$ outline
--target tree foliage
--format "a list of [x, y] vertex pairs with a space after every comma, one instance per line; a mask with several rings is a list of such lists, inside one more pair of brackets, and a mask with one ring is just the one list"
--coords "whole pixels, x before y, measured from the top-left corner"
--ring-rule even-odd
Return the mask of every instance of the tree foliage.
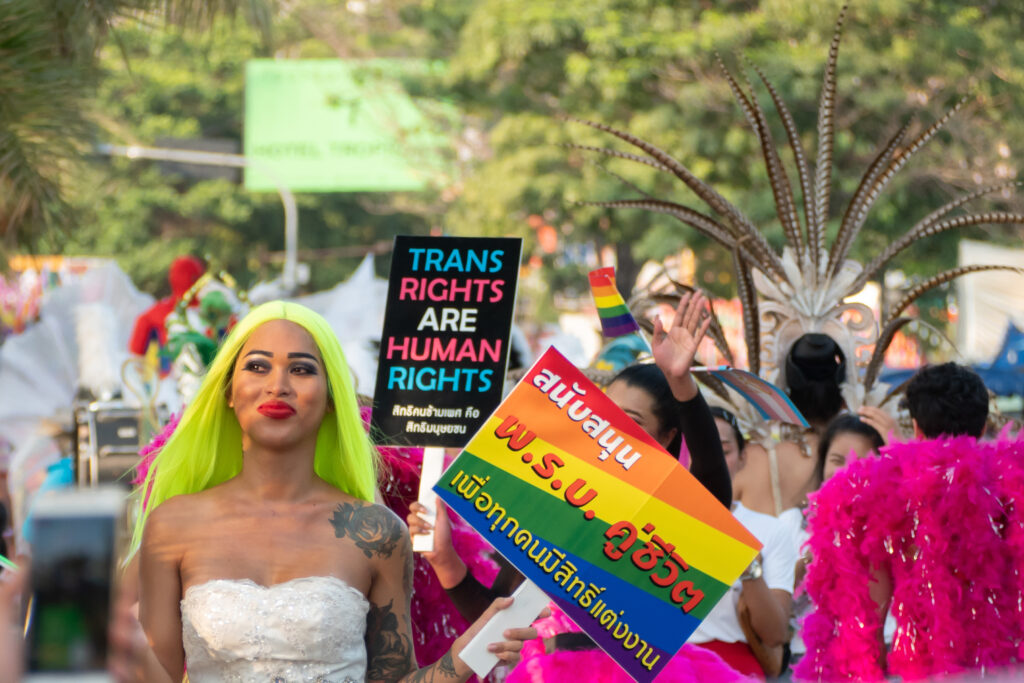
[[[166, 270], [172, 258], [185, 252], [207, 257], [213, 267], [234, 274], [244, 285], [280, 272], [280, 253], [284, 247], [282, 205], [276, 193], [252, 193], [231, 179], [201, 180], [167, 173], [165, 164], [136, 160], [95, 158], [72, 188], [73, 208], [80, 221], [64, 246], [65, 252], [113, 255], [140, 286], [154, 292], [166, 289]], [[241, 21], [220, 18], [202, 32], [135, 24], [120, 27], [120, 46], [107, 45], [101, 57], [102, 72], [92, 113], [106, 142], [151, 146], [168, 139], [213, 139], [235, 142], [241, 148], [244, 107], [244, 64], [250, 58], [267, 56], [261, 32]], [[319, 261], [318, 250], [375, 244], [400, 233], [425, 232], [429, 226], [420, 206], [430, 205], [430, 197], [409, 193], [382, 202], [368, 195], [319, 194], [298, 196], [300, 248], [311, 260], [311, 288], [329, 287], [353, 269], [362, 257], [358, 250]]]
[[[521, 235], [541, 259], [551, 284], [581, 281], [574, 246], [615, 249], [627, 282], [632, 264], [691, 248], [697, 252], [700, 284], [730, 294], [734, 285], [721, 279], [730, 259], [673, 219], [634, 210], [604, 211], [577, 202], [652, 195], [704, 209], [680, 183], [656, 170], [563, 147], [568, 143], [620, 148], [607, 135], [558, 119], [563, 113], [616, 126], [663, 147], [746, 212], [778, 246], [782, 239], [760, 150], [719, 69], [716, 53], [737, 73], [751, 60], [767, 74], [791, 109], [805, 147], [813, 157], [819, 86], [839, 0], [736, 0], [690, 3], [661, 0], [388, 0], [257, 2], [12, 0], [4, 5], [11, 21], [0, 22], [0, 221], [4, 244], [118, 256], [136, 279], [153, 290], [172, 256], [185, 250], [205, 254], [246, 281], [273, 273], [268, 253], [282, 249], [280, 206], [273, 195], [251, 195], [229, 181], [198, 181], [164, 175], [156, 163], [91, 158], [87, 167], [78, 163], [95, 141], [150, 144], [163, 137], [213, 137], [241, 140], [243, 63], [250, 57], [424, 57], [449, 61], [447, 76], [406, 84], [410, 89], [454, 101], [463, 111], [467, 133], [454, 143], [466, 164], [464, 177], [439, 192], [395, 195], [308, 195], [301, 198], [301, 249], [374, 243], [441, 225], [451, 233]], [[852, 5], [840, 51], [833, 212], [845, 205], [879, 145], [909, 119], [927, 126], [961, 96], [970, 102], [941, 136], [899, 175], [871, 215], [853, 257], [870, 257], [918, 219], [960, 192], [1015, 176], [1024, 139], [1024, 45], [1018, 39], [1024, 19], [1011, 0], [860, 0]], [[960, 235], [1013, 240], [1018, 235], [983, 225], [922, 243], [897, 264], [912, 274], [951, 266]], [[327, 286], [354, 264], [355, 258], [313, 261], [314, 286]], [[558, 232], [560, 252], [543, 255], [529, 217], [540, 216]], [[1017, 199], [997, 195], [987, 206], [1019, 209]], [[168, 20], [211, 29], [203, 32], [168, 28]], [[241, 11], [245, 16], [214, 21], [209, 12]], [[784, 131], [770, 113], [773, 136], [781, 145]], [[754, 83], [763, 107], [771, 109], [765, 89]]]
[[[493, 155], [473, 176], [448, 221], [452, 229], [469, 232], [481, 228], [530, 236], [525, 217], [542, 211], [571, 240], [591, 239], [639, 258], [660, 258], [687, 245], [696, 248], [708, 286], [728, 255], [709, 252], [696, 234], [670, 218], [633, 211], [605, 211], [575, 205], [578, 200], [640, 197], [640, 191], [700, 208], [702, 204], [682, 186], [651, 169], [559, 148], [565, 142], [616, 147], [610, 138], [554, 119], [561, 112], [620, 127], [669, 151], [754, 219], [777, 245], [783, 241], [758, 147], [716, 64], [716, 52], [735, 70], [743, 70], [747, 59], [764, 69], [790, 107], [809, 153], [814, 154], [818, 88], [839, 3], [810, 0], [679, 4], [673, 2], [597, 0], [554, 3], [489, 0], [479, 3], [465, 22], [452, 64], [453, 81], [468, 106], [491, 116]], [[886, 192], [854, 257], [867, 257], [916, 220], [960, 192], [1017, 174], [1014, 152], [1024, 146], [1024, 123], [1016, 115], [1024, 101], [1024, 51], [1015, 37], [1022, 19], [1011, 2], [856, 2], [839, 51], [839, 92], [833, 210], [847, 202], [861, 174], [884, 141], [912, 115], [927, 126], [960, 97], [970, 97], [970, 105]], [[957, 233], [916, 248], [902, 264], [911, 271], [931, 271], [953, 263]], [[1012, 237], [998, 228], [977, 229], [986, 236]], [[766, 91], [756, 86], [764, 107], [771, 108]], [[783, 143], [782, 128], [773, 120], [775, 139]], [[607, 171], [622, 173], [636, 188]]]
[[257, 0], [103, 0], [5, 0], [0, 21], [0, 209], [0, 255], [16, 248], [59, 250], [68, 229], [75, 223], [75, 213], [68, 201], [65, 184], [80, 171], [79, 164], [90, 143], [95, 126], [86, 113], [100, 75], [98, 56], [104, 45], [120, 40], [118, 28], [122, 22], [142, 18], [155, 21], [158, 17], [201, 25], [212, 16], [237, 13], [240, 9], [254, 21], [266, 20], [269, 6]]

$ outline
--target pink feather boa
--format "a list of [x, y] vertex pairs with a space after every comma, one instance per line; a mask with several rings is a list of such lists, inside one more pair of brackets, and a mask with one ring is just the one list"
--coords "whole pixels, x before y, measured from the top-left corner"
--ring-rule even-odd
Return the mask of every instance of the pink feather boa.
[[[1006, 429], [996, 441], [980, 442], [970, 437], [891, 444], [880, 457], [856, 461], [838, 473], [812, 496], [808, 514], [811, 557], [804, 586], [816, 609], [802, 622], [807, 654], [795, 668], [796, 680], [844, 681], [849, 680], [878, 681], [890, 674], [913, 680], [984, 668], [989, 671], [1024, 661], [1024, 507], [1020, 503], [1024, 489], [1024, 432], [1011, 436]], [[898, 625], [891, 652], [883, 658], [881, 647], [882, 622], [867, 588], [876, 571], [892, 577], [892, 610]]]
[[[551, 616], [533, 623], [538, 632], [538, 638], [524, 643], [521, 662], [509, 673], [505, 683], [561, 683], [565, 681], [587, 681], [591, 683], [632, 683], [633, 679], [602, 650], [559, 651], [549, 654], [545, 653], [544, 639], [565, 632], [577, 632], [582, 630], [556, 606], [550, 603]], [[680, 649], [655, 679], [660, 683], [753, 683], [756, 679], [742, 675], [733, 669], [715, 653], [707, 649], [687, 644]]]
[[[181, 416], [177, 414], [171, 414], [168, 422], [152, 440], [139, 451], [140, 460], [136, 466], [134, 479], [130, 482], [134, 486], [139, 486], [144, 483], [154, 459], [169, 439], [177, 427]], [[148, 503], [149, 491], [147, 490], [143, 503], [143, 510]]]

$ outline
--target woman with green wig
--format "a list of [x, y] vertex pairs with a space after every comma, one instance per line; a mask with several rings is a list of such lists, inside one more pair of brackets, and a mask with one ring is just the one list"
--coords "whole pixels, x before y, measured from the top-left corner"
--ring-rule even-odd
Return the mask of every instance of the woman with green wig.
[[[472, 672], [458, 656], [463, 647], [493, 614], [511, 602], [500, 598], [434, 665], [416, 671], [410, 622], [412, 555], [408, 529], [388, 508], [375, 504], [376, 456], [360, 420], [352, 380], [338, 340], [323, 317], [295, 303], [271, 302], [255, 308], [229, 335], [173, 434], [152, 463], [142, 489], [148, 501], [134, 531], [141, 572], [140, 619], [150, 645], [145, 657], [145, 681], [181, 681], [186, 667], [191, 683], [234, 681], [466, 681]], [[512, 629], [490, 648], [503, 662], [517, 662], [522, 641], [536, 636], [534, 629]]]

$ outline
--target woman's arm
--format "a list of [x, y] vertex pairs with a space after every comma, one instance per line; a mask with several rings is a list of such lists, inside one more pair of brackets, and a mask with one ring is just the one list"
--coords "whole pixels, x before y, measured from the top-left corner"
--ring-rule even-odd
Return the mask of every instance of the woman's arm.
[[741, 594], [750, 611], [751, 626], [763, 643], [769, 647], [781, 645], [787, 641], [789, 636], [788, 627], [792, 601], [791, 595], [785, 591], [770, 589], [760, 574], [755, 578], [743, 578]]
[[691, 456], [690, 473], [726, 507], [731, 507], [733, 496], [732, 483], [714, 418], [703, 396], [698, 391], [692, 399], [680, 402], [680, 419], [682, 434]]
[[145, 632], [151, 652], [146, 654], [144, 666], [146, 681], [181, 681], [184, 671], [184, 656], [180, 607], [182, 592], [180, 577], [180, 554], [177, 538], [181, 530], [171, 508], [176, 506], [168, 501], [152, 511], [147, 521], [139, 553], [140, 582], [139, 587], [139, 619]]
[[[368, 599], [370, 604], [366, 630], [367, 666], [366, 681], [383, 683], [425, 681], [433, 683], [464, 683], [473, 672], [457, 655], [494, 612], [512, 603], [510, 598], [503, 598], [495, 602], [453, 645], [452, 649], [437, 662], [422, 669], [416, 670], [413, 650], [410, 611], [413, 569], [411, 543], [407, 529], [398, 517], [382, 506], [366, 506], [350, 517], [348, 524], [354, 526], [345, 535], [361, 538], [361, 549], [370, 555], [373, 579]], [[490, 649], [501, 660], [511, 663], [517, 662], [523, 641], [537, 636], [535, 629], [511, 629], [504, 634], [509, 640], [491, 645]]]
[[434, 570], [442, 587], [448, 590], [455, 588], [467, 577], [468, 571], [467, 566], [455, 550], [452, 539], [451, 525], [445, 503], [438, 497], [435, 504], [437, 512], [433, 526], [420, 515], [427, 512], [426, 508], [418, 502], [411, 502], [407, 519], [410, 535], [421, 535], [433, 531], [434, 550], [421, 553]]
[[667, 329], [660, 320], [656, 318], [651, 350], [657, 365], [665, 375], [674, 396], [680, 403], [680, 428], [691, 455], [691, 473], [727, 507], [731, 505], [732, 499], [731, 483], [716, 425], [690, 371], [699, 345], [709, 327], [711, 318], [706, 313], [707, 300], [702, 293], [684, 295], [680, 300], [672, 323]]
[[412, 535], [434, 531], [434, 551], [421, 553], [431, 566], [459, 613], [469, 622], [479, 619], [496, 598], [510, 595], [522, 582], [524, 576], [496, 552], [495, 558], [499, 566], [499, 573], [490, 589], [483, 585], [469, 570], [466, 564], [458, 555], [452, 542], [450, 522], [445, 505], [439, 497], [437, 504], [437, 515], [433, 526], [418, 514], [426, 510], [418, 501], [411, 503], [407, 522]]

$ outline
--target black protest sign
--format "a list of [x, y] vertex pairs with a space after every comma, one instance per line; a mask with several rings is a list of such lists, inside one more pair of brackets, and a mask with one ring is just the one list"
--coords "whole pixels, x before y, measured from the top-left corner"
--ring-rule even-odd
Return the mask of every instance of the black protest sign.
[[421, 446], [462, 447], [500, 403], [507, 361], [522, 241], [517, 238], [399, 237], [395, 239], [374, 399], [373, 422], [376, 434], [383, 442]]

